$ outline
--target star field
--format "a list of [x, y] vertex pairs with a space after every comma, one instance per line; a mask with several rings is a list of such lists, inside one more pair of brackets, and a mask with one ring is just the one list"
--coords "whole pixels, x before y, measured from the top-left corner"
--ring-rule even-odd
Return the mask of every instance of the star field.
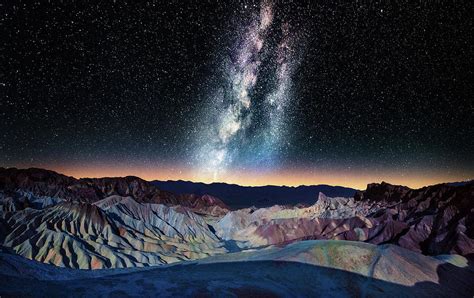
[[[415, 3], [408, 1], [396, 4], [381, 2], [338, 4], [310, 1], [303, 2], [281, 1], [205, 1], [175, 2], [152, 1], [140, 4], [120, 2], [91, 5], [79, 3], [1, 3], [0, 27], [2, 38], [0, 84], [0, 165], [22, 167], [36, 166], [56, 169], [74, 175], [95, 176], [100, 168], [108, 175], [144, 172], [149, 178], [236, 182], [251, 184], [284, 183], [286, 177], [289, 184], [314, 183], [326, 173], [335, 177], [330, 183], [365, 183], [388, 178], [398, 181], [423, 181], [472, 179], [474, 175], [473, 24], [473, 5], [469, 3]], [[244, 173], [260, 176], [257, 182]]]

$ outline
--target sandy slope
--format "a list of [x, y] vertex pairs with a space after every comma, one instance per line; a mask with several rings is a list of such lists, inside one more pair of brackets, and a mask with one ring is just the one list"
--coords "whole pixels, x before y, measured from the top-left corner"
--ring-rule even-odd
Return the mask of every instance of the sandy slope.
[[274, 247], [262, 250], [221, 255], [195, 261], [157, 267], [126, 269], [86, 271], [57, 268], [6, 254], [0, 254], [0, 295], [64, 296], [116, 295], [147, 296], [155, 295], [166, 296], [246, 296], [250, 295], [285, 296], [323, 296], [327, 297], [388, 296], [402, 296], [471, 297], [474, 292], [474, 272], [468, 268], [460, 268], [436, 259], [390, 245], [376, 246], [359, 242], [337, 241], [303, 241], [283, 247]]

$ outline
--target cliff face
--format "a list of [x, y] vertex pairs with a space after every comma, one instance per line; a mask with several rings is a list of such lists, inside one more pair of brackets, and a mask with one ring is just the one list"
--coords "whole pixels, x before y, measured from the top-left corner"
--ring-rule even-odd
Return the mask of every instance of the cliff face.
[[361, 200], [372, 201], [397, 202], [408, 193], [411, 189], [407, 187], [403, 186], [396, 185], [392, 185], [385, 182], [380, 183], [376, 183], [368, 184], [365, 191], [357, 191], [354, 197], [356, 200], [363, 201]]
[[474, 252], [474, 245], [473, 241], [474, 235], [474, 181], [460, 186], [441, 184], [414, 190], [400, 186], [394, 186], [386, 183], [376, 184], [369, 184], [366, 190], [355, 195], [357, 201], [370, 203], [377, 202], [383, 207], [378, 214], [373, 214], [374, 219], [389, 215], [392, 221], [405, 223], [406, 228], [389, 242], [404, 246], [413, 247], [425, 254], [435, 255], [445, 253], [453, 253], [468, 254]]

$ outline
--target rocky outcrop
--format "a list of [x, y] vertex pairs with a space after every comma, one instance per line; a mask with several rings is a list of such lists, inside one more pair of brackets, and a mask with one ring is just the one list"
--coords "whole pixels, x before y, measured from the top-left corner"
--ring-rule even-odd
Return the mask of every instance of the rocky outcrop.
[[396, 244], [430, 255], [453, 253], [465, 255], [474, 253], [474, 182], [458, 186], [454, 186], [446, 184], [441, 184], [414, 190], [403, 187], [390, 185], [386, 183], [369, 185], [366, 191], [356, 194], [355, 200], [366, 203], [379, 202], [384, 208], [370, 217], [380, 222], [386, 222], [391, 221], [398, 225], [405, 224], [405, 228], [399, 233], [391, 235], [385, 242]]
[[401, 200], [411, 189], [407, 187], [398, 185], [392, 185], [385, 182], [380, 183], [376, 183], [368, 184], [366, 191], [358, 191], [354, 196], [355, 200], [360, 201], [364, 200], [367, 201], [376, 201], [393, 202], [397, 202]]

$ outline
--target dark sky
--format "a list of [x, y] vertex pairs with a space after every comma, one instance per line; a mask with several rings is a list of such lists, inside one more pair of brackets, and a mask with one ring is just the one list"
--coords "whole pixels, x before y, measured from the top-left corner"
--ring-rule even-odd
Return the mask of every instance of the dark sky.
[[[399, 4], [377, 3], [329, 4], [325, 1], [310, 1], [306, 3], [194, 1], [152, 2], [140, 4], [102, 3], [95, 5], [78, 3], [30, 4], [8, 1], [1, 4], [0, 141], [0, 166], [38, 166], [57, 169], [76, 175], [94, 176], [98, 168], [123, 169], [146, 169], [150, 178], [186, 178], [205, 181], [220, 180], [253, 184], [262, 182], [297, 184], [317, 179], [325, 172], [337, 178], [330, 181], [356, 185], [359, 176], [375, 179], [388, 177], [401, 182], [449, 180], [474, 178], [473, 4], [408, 1]], [[261, 175], [261, 180], [245, 180], [240, 176], [245, 172]]]

